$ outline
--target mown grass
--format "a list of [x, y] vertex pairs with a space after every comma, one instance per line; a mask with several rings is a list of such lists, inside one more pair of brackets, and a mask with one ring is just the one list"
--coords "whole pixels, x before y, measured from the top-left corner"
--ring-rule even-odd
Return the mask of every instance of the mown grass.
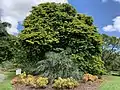
[[2, 73], [5, 74], [6, 78], [3, 82], [0, 83], [0, 90], [13, 90], [12, 87], [11, 83], [10, 83], [12, 78], [16, 75], [15, 74], [14, 72], [6, 72]]
[[118, 76], [107, 76], [107, 78], [101, 85], [99, 89], [100, 90], [120, 90], [120, 77]]

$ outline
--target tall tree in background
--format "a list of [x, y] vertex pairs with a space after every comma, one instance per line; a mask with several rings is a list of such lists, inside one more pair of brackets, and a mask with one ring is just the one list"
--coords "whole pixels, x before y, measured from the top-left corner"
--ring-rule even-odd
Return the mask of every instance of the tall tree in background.
[[102, 55], [102, 59], [105, 63], [105, 66], [108, 71], [120, 69], [120, 38], [115, 37], [113, 36], [109, 36], [105, 34], [102, 35], [104, 44], [103, 45]]
[[12, 53], [9, 43], [9, 37], [10, 35], [8, 33], [6, 29], [8, 27], [12, 27], [10, 26], [12, 25], [7, 22], [2, 22], [0, 19], [0, 63], [7, 60], [11, 59], [12, 55]]

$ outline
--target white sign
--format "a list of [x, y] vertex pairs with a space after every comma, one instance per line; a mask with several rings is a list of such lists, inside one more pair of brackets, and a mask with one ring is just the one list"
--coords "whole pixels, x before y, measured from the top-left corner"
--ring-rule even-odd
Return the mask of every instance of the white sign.
[[21, 69], [17, 69], [16, 71], [16, 75], [22, 74], [21, 73]]

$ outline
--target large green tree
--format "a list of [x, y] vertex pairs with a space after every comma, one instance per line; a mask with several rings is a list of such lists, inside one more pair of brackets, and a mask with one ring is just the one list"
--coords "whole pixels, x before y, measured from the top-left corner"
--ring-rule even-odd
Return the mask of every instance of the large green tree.
[[101, 60], [102, 44], [102, 40], [101, 36], [98, 32], [96, 26], [94, 26], [92, 17], [82, 14], [77, 13], [77, 12], [71, 5], [67, 4], [46, 3], [45, 3], [37, 6], [33, 7], [30, 15], [26, 17], [26, 18], [23, 25], [24, 25], [24, 29], [19, 36], [20, 40], [21, 40], [22, 44], [25, 49], [27, 53], [27, 58], [29, 58], [25, 61], [33, 62], [32, 65], [36, 63], [42, 59], [44, 59], [45, 53], [49, 51], [52, 51], [57, 48], [61, 48], [66, 50], [66, 48], [70, 48], [70, 52], [69, 55], [71, 55], [73, 61], [78, 64], [79, 69], [85, 72], [88, 72], [94, 74], [98, 74], [103, 73], [104, 70], [102, 69], [104, 68], [103, 61]]

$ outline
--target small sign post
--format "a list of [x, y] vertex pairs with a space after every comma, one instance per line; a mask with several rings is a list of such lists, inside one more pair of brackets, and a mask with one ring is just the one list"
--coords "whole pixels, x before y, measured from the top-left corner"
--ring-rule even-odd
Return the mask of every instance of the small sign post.
[[20, 75], [21, 73], [21, 69], [19, 67], [16, 71], [16, 75]]

